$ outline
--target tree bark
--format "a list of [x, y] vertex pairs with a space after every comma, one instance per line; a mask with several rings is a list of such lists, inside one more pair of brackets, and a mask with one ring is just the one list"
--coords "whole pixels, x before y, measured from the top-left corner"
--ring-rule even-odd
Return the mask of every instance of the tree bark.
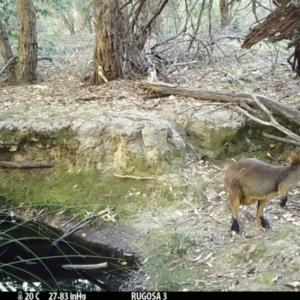
[[[94, 3], [96, 26], [96, 39], [94, 53], [94, 72], [93, 83], [97, 84], [101, 84], [105, 82], [120, 78], [124, 78], [122, 67], [123, 46], [122, 41], [124, 37], [124, 33], [128, 32], [129, 23], [126, 25], [119, 12], [119, 1], [101, 0], [95, 0]], [[124, 28], [122, 28], [122, 23], [124, 24]]]
[[[179, 95], [209, 101], [227, 102], [231, 102], [237, 104], [244, 103], [252, 105], [256, 105], [250, 94], [244, 93], [239, 93], [220, 91], [213, 91], [181, 86], [177, 86], [177, 85], [159, 82], [141, 82], [140, 85], [143, 88], [169, 95]], [[262, 95], [256, 95], [257, 99], [267, 108], [274, 113], [280, 116], [282, 116], [295, 123], [296, 124], [300, 125], [300, 112], [297, 110], [290, 107], [285, 104], [271, 99]]]
[[0, 52], [4, 60], [4, 63], [6, 63], [10, 60], [9, 59], [13, 57], [13, 53], [9, 40], [8, 36], [5, 29], [0, 15]]
[[219, 4], [221, 17], [221, 24], [222, 28], [227, 26], [230, 25], [231, 21], [231, 14], [229, 6], [230, 5], [229, 0], [219, 0]]
[[8, 74], [8, 79], [10, 83], [15, 84], [19, 84], [30, 83], [36, 79], [37, 57], [38, 44], [37, 43], [36, 20], [35, 10], [34, 5], [32, 0], [17, 0], [17, 7], [20, 25], [20, 34], [18, 46], [19, 46], [18, 63], [12, 68]]

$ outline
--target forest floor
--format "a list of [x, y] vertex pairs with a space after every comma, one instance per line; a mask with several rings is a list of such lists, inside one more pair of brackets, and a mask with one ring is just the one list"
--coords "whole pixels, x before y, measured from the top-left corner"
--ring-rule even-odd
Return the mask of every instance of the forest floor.
[[[96, 237], [117, 246], [128, 245], [142, 256], [143, 266], [128, 289], [208, 291], [225, 290], [300, 290], [300, 240], [300, 207], [299, 202], [300, 190], [293, 190], [286, 208], [280, 208], [278, 199], [272, 199], [266, 210], [265, 215], [273, 228], [266, 232], [255, 223], [254, 219], [256, 207], [240, 207], [239, 215], [242, 233], [233, 237], [229, 232], [231, 215], [223, 183], [224, 173], [223, 165], [228, 165], [232, 162], [231, 158], [218, 165], [191, 155], [177, 176], [181, 178], [183, 193], [179, 193], [176, 200], [167, 208], [154, 207], [150, 211], [142, 213], [132, 220], [120, 221], [118, 226], [109, 225], [101, 232], [90, 232], [90, 238]], [[154, 112], [179, 103], [196, 104], [198, 100], [176, 96], [165, 97], [158, 105], [153, 105], [159, 98], [143, 100], [147, 92], [139, 88], [137, 82], [129, 81], [115, 81], [99, 86], [87, 85], [80, 82], [80, 78], [91, 71], [91, 64], [93, 53], [93, 37], [86, 36], [82, 38], [67, 37], [57, 42], [56, 53], [52, 62], [45, 60], [39, 61], [37, 83], [29, 86], [1, 87], [1, 99], [4, 103], [0, 113], [0, 120], [11, 117], [38, 115], [45, 117], [75, 115], [107, 108], [118, 111], [129, 108]], [[197, 63], [178, 66], [168, 74], [173, 83], [214, 90], [242, 91], [243, 87], [223, 72], [229, 73], [243, 82], [245, 86], [255, 92], [286, 103], [294, 107], [300, 105], [299, 81], [292, 72], [286, 60], [290, 54], [279, 45], [277, 50], [271, 45], [263, 43], [250, 50], [241, 49], [239, 41], [223, 39], [215, 45], [211, 57], [211, 62], [208, 66], [206, 52], [188, 57], [186, 61], [197, 61]], [[202, 196], [194, 192], [194, 188], [200, 180], [204, 183]]]

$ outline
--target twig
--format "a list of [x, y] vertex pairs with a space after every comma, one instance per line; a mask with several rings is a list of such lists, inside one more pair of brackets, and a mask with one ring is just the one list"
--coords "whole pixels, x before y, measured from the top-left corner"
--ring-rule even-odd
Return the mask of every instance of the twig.
[[192, 205], [188, 200], [187, 202], [186, 198], [184, 198], [184, 201], [193, 208], [195, 214], [198, 215], [204, 215], [210, 217], [210, 218], [218, 223], [226, 226], [226, 224], [216, 219], [209, 214], [207, 213], [199, 213], [194, 205]]
[[4, 73], [9, 66], [15, 64], [17, 62], [18, 56], [12, 56], [14, 57], [10, 58], [6, 65], [4, 66], [0, 72], [0, 76]]
[[265, 133], [264, 131], [262, 134], [264, 137], [279, 141], [291, 144], [298, 146], [300, 146], [300, 143], [293, 140], [280, 137], [279, 137]]
[[98, 279], [96, 279], [91, 276], [85, 272], [81, 272], [80, 276], [81, 275], [84, 278], [93, 283], [101, 288], [101, 290], [106, 291], [112, 291], [107, 284], [103, 282]]
[[97, 264], [77, 265], [62, 265], [62, 269], [63, 268], [67, 270], [93, 270], [98, 269], [107, 268], [108, 264], [109, 263], [106, 262]]
[[60, 237], [54, 241], [52, 243], [53, 246], [57, 246], [58, 242], [63, 239], [72, 234], [78, 230], [82, 228], [93, 218], [94, 218], [110, 213], [110, 212], [115, 210], [115, 208], [109, 208], [109, 207], [95, 215], [94, 214], [87, 217], [82, 220], [76, 224], [66, 232]]
[[199, 215], [204, 215], [209, 217], [216, 222], [225, 226], [226, 226], [228, 225], [216, 219], [209, 214], [207, 213], [196, 213]]
[[[221, 108], [225, 106], [231, 105], [231, 103], [228, 103], [224, 105], [224, 103], [220, 102], [214, 102], [210, 103], [211, 102], [207, 103], [202, 103], [204, 104], [190, 106], [184, 110], [180, 112], [182, 114], [191, 109], [196, 109], [194, 110], [200, 109], [204, 106], [210, 106], [208, 105], [214, 106], [221, 105], [221, 107], [213, 108], [212, 110], [213, 110]], [[204, 113], [212, 111], [210, 110], [206, 111]]]
[[130, 0], [122, 6], [120, 7], [119, 11], [120, 11], [124, 8], [131, 3], [132, 3], [132, 0]]
[[40, 57], [39, 56], [38, 61], [45, 60], [50, 60], [48, 61], [53, 62], [52, 58], [46, 57]]
[[136, 179], [137, 180], [148, 180], [157, 179], [154, 177], [142, 177], [127, 175], [121, 175], [114, 173], [113, 174], [114, 176], [120, 178]]
[[143, 34], [148, 28], [148, 30], [151, 29], [151, 25], [152, 23], [160, 13], [161, 13], [165, 6], [168, 2], [168, 0], [164, 0], [164, 1], [159, 8], [152, 17], [148, 23], [143, 29]]
[[179, 62], [174, 64], [174, 66], [183, 66], [193, 64], [198, 63], [198, 61], [190, 61], [186, 62]]
[[87, 97], [80, 97], [74, 100], [77, 101], [85, 101], [98, 100], [102, 98], [102, 96], [91, 96]]

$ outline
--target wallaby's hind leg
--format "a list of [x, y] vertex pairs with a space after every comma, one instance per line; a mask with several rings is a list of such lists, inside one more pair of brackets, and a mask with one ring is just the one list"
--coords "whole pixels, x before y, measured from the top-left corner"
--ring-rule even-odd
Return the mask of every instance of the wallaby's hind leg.
[[240, 230], [238, 222], [238, 207], [240, 204], [240, 202], [239, 197], [238, 197], [234, 195], [229, 195], [231, 208], [232, 212], [232, 220], [233, 222], [231, 227], [231, 231], [234, 231], [239, 234]]
[[285, 207], [286, 204], [288, 199], [287, 200], [287, 195], [285, 195], [281, 197], [280, 205], [281, 207]]
[[263, 228], [268, 229], [270, 228], [269, 222], [265, 219], [264, 219], [263, 215], [264, 209], [266, 206], [268, 202], [268, 200], [260, 200], [259, 202], [258, 200], [257, 211], [256, 220], [261, 224]]

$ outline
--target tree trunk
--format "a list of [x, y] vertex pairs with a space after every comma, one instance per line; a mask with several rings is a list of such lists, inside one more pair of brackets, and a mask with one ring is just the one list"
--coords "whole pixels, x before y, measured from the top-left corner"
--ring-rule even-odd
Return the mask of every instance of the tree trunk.
[[94, 0], [94, 5], [96, 25], [96, 36], [94, 54], [94, 70], [92, 78], [92, 82], [95, 84], [99, 84], [120, 78], [137, 78], [137, 74], [141, 72], [146, 66], [145, 58], [141, 50], [138, 46], [138, 38], [135, 37], [132, 31], [126, 6], [120, 11], [119, 1], [103, 0]]
[[[95, 9], [96, 29], [96, 38], [94, 54], [94, 83], [99, 84], [119, 78], [123, 78], [122, 63], [121, 57], [122, 53], [122, 46], [118, 37], [120, 24], [122, 20], [119, 14], [119, 6], [118, 1], [102, 0], [94, 0]], [[123, 31], [127, 31], [125, 27]]]
[[3, 58], [5, 63], [7, 63], [9, 59], [13, 57], [13, 53], [9, 40], [8, 36], [6, 32], [2, 21], [1, 16], [0, 17], [0, 52]]
[[222, 28], [227, 26], [231, 24], [231, 18], [232, 20], [231, 12], [231, 8], [232, 2], [229, 1], [231, 0], [219, 0], [220, 11], [221, 17], [221, 24]]
[[35, 9], [32, 0], [17, 0], [17, 6], [18, 14], [20, 25], [20, 34], [18, 46], [19, 48], [18, 61], [16, 65], [12, 68], [8, 74], [8, 79], [10, 83], [15, 84], [22, 84], [31, 82], [36, 79], [37, 57], [38, 44], [37, 44], [36, 21]]

